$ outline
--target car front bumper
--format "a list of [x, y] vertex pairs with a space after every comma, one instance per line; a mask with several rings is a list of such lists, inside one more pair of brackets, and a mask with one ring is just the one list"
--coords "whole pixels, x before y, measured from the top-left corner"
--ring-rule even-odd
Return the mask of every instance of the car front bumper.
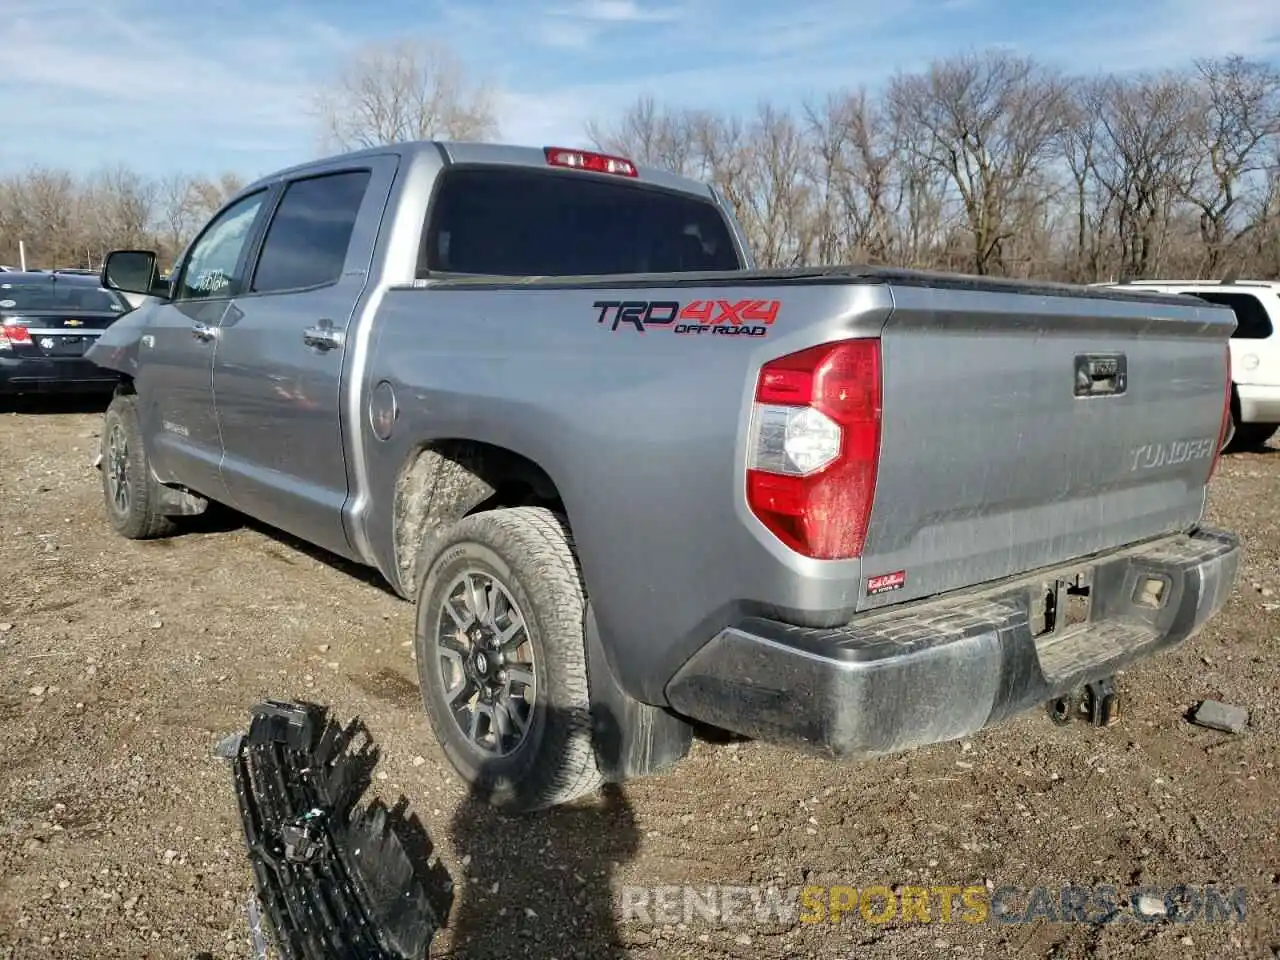
[[[1107, 677], [1128, 663], [1176, 645], [1195, 635], [1226, 601], [1238, 571], [1239, 539], [1224, 531], [1202, 529], [1194, 533], [1164, 538], [1086, 561], [860, 618], [840, 629], [809, 629], [752, 617], [719, 632], [686, 663], [668, 685], [669, 703], [680, 714], [754, 738], [790, 744], [835, 757], [872, 757], [959, 738], [1068, 693], [1088, 681]], [[1065, 584], [1088, 585], [1087, 620], [1065, 624], [1074, 598], [1066, 595]], [[1044, 633], [1043, 603], [1048, 592], [1059, 597], [1056, 628]]]

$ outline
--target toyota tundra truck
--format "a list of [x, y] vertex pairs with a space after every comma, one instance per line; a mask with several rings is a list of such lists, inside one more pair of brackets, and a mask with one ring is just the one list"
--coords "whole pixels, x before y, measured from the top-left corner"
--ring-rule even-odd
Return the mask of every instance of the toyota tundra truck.
[[1022, 711], [1065, 699], [1195, 635], [1226, 601], [1238, 569], [1238, 538], [1202, 523], [1207, 490], [1229, 427], [1231, 309], [1176, 295], [853, 266], [759, 271], [719, 191], [618, 157], [580, 150], [421, 141], [352, 153], [282, 171], [245, 188], [206, 224], [162, 285], [150, 251], [115, 251], [104, 264], [103, 286], [151, 298], [101, 334], [89, 358], [121, 379], [104, 421], [100, 464], [107, 519], [126, 538], [160, 537], [215, 502], [376, 571], [416, 609], [416, 663], [427, 722], [457, 772], [506, 809], [532, 809], [568, 801], [603, 783], [663, 770], [686, 753], [696, 724], [839, 758], [869, 758], [963, 737]]

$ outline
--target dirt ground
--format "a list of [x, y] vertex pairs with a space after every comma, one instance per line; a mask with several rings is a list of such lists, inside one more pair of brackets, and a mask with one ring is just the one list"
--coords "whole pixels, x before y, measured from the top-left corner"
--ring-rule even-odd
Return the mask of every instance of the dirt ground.
[[[661, 776], [624, 785], [618, 796], [510, 822], [473, 807], [425, 729], [409, 647], [412, 610], [369, 576], [252, 525], [226, 521], [153, 543], [128, 543], [111, 533], [102, 516], [99, 476], [92, 468], [101, 409], [45, 403], [0, 416], [0, 957], [248, 957], [246, 907], [252, 888], [227, 765], [210, 754], [217, 739], [244, 726], [251, 706], [263, 697], [303, 697], [330, 704], [340, 719], [361, 716], [384, 751], [372, 789], [390, 802], [407, 796], [455, 883], [452, 918], [433, 946], [434, 957], [607, 957], [1264, 957], [1280, 955], [1280, 448], [1226, 457], [1211, 490], [1211, 521], [1242, 533], [1246, 549], [1241, 578], [1225, 612], [1191, 643], [1123, 675], [1124, 718], [1116, 728], [1055, 727], [1040, 710], [970, 739], [864, 765], [835, 765], [762, 744], [698, 741], [689, 759]], [[1181, 883], [1245, 889], [1245, 917], [1227, 922], [986, 923], [867, 921], [855, 910], [839, 924], [625, 916], [623, 885], [721, 884], [742, 887], [986, 885], [986, 889], [1108, 885], [1164, 889]], [[1236, 736], [1192, 726], [1183, 715], [1204, 697], [1249, 708], [1250, 728]]]

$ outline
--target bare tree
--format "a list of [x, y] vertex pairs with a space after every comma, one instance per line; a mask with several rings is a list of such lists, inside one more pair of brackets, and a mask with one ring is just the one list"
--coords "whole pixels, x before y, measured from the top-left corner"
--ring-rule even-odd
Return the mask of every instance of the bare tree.
[[1003, 246], [1013, 235], [1012, 203], [1040, 174], [1063, 122], [1064, 84], [1058, 76], [1027, 59], [996, 51], [983, 55], [967, 55], [936, 62], [924, 74], [900, 75], [889, 84], [888, 104], [897, 124], [916, 133], [911, 142], [921, 158], [947, 175], [959, 196], [972, 242], [972, 268], [980, 274], [1003, 270]]
[[641, 97], [611, 126], [602, 125], [598, 120], [587, 123], [587, 135], [598, 149], [624, 153], [636, 163], [665, 169], [687, 176], [698, 176], [705, 170], [697, 143], [695, 118], [689, 111], [668, 112], [659, 108], [651, 97]]
[[144, 246], [151, 241], [159, 187], [157, 183], [123, 166], [116, 166], [93, 175], [80, 193], [79, 218], [85, 241], [84, 266], [91, 267], [99, 266], [109, 249]]
[[906, 247], [908, 184], [901, 151], [903, 144], [886, 109], [864, 89], [831, 95], [821, 107], [806, 107], [813, 176], [817, 193], [819, 242], [815, 253], [826, 262], [858, 260], [885, 263], [901, 262]]
[[1173, 218], [1175, 202], [1188, 190], [1194, 164], [1190, 132], [1197, 100], [1196, 90], [1182, 78], [1171, 74], [1124, 80], [1110, 76], [1103, 83], [1098, 104], [1101, 136], [1094, 170], [1112, 205], [1119, 248], [1119, 274], [1132, 277], [1148, 276], [1159, 268], [1159, 253]]
[[444, 45], [408, 40], [360, 47], [332, 81], [315, 95], [314, 107], [319, 117], [326, 148], [349, 150], [400, 142], [429, 139], [486, 140], [496, 136], [497, 123], [489, 90], [470, 84], [459, 61]]
[[24, 242], [29, 266], [42, 268], [99, 267], [106, 252], [117, 247], [149, 248], [170, 259], [178, 254], [194, 233], [243, 181], [230, 172], [210, 181], [177, 173], [163, 178], [151, 178], [127, 167], [116, 166], [77, 177], [68, 171], [42, 167], [0, 178], [0, 262], [14, 264], [19, 260], [18, 241]]
[[745, 229], [754, 242], [756, 256], [762, 266], [797, 266], [812, 261], [810, 253], [815, 241], [812, 192], [805, 176], [808, 149], [800, 126], [790, 112], [765, 103], [760, 105], [749, 132], [749, 143], [740, 200]]
[[1257, 275], [1280, 279], [1280, 149], [1273, 157], [1271, 167], [1267, 174], [1265, 191], [1261, 193], [1251, 223], [1253, 228], [1249, 235], [1251, 249], [1249, 262], [1255, 265]]
[[[741, 224], [758, 262], [764, 266], [865, 262], [1088, 282], [1125, 276], [1215, 275], [1228, 267], [1256, 277], [1280, 277], [1280, 64], [1227, 57], [1156, 75], [1067, 79], [1026, 59], [997, 53], [950, 58], [894, 79], [882, 90], [835, 90], [796, 111], [765, 103], [746, 115], [664, 105], [644, 96], [616, 116], [587, 126], [596, 146], [715, 185]], [[0, 175], [0, 263], [16, 263], [21, 240], [33, 267], [97, 266], [104, 251], [123, 245], [150, 247], [170, 262], [245, 183], [239, 175], [149, 177], [121, 166], [80, 175], [47, 165]], [[465, 84], [451, 58], [428, 59], [429, 46], [399, 44], [366, 48], [322, 98], [336, 116], [377, 120], [362, 129], [387, 135], [350, 144], [421, 136], [445, 128], [431, 118], [486, 119], [484, 92]], [[338, 94], [360, 97], [371, 112], [346, 111]], [[442, 135], [474, 136], [461, 121]]]
[[20, 199], [20, 228], [26, 241], [28, 259], [50, 261], [56, 264], [78, 263], [83, 259], [82, 238], [76, 213], [78, 205], [75, 180], [69, 172], [45, 167], [39, 167], [29, 171], [22, 181]]
[[1102, 131], [1101, 116], [1106, 97], [1105, 83], [1095, 79], [1076, 79], [1071, 84], [1064, 106], [1064, 122], [1057, 136], [1057, 149], [1069, 181], [1071, 236], [1068, 277], [1078, 282], [1091, 282], [1099, 280], [1111, 208], [1111, 195], [1099, 187], [1097, 167]]
[[244, 179], [235, 173], [225, 172], [216, 179], [196, 178], [191, 181], [189, 201], [194, 218], [200, 222], [196, 226], [209, 219], [237, 193], [246, 186]]
[[1203, 90], [1196, 123], [1190, 127], [1196, 163], [1183, 195], [1199, 212], [1199, 233], [1205, 247], [1204, 271], [1216, 277], [1231, 246], [1249, 226], [1235, 219], [1242, 201], [1268, 185], [1266, 176], [1260, 176], [1267, 168], [1266, 148], [1280, 133], [1280, 74], [1272, 65], [1247, 61], [1238, 56], [1197, 62], [1196, 69]]
[[180, 172], [175, 172], [163, 178], [157, 185], [158, 230], [162, 257], [166, 262], [175, 258], [199, 225], [199, 215], [196, 209], [193, 178]]

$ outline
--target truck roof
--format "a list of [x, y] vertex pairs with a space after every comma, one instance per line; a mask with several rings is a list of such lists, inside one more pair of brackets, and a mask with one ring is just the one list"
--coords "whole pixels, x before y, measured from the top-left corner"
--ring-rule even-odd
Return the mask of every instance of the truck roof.
[[[538, 147], [496, 143], [461, 141], [421, 140], [408, 141], [330, 155], [275, 171], [246, 186], [240, 193], [246, 193], [284, 177], [289, 177], [341, 161], [357, 160], [363, 157], [394, 155], [411, 160], [428, 153], [435, 153], [449, 164], [509, 165], [538, 168], [548, 167], [547, 151], [555, 148], [593, 153], [598, 151], [584, 147]], [[638, 165], [628, 159], [636, 170], [636, 181], [710, 199], [713, 195], [709, 186], [702, 181], [655, 168]], [[580, 170], [586, 176], [617, 176]]]

